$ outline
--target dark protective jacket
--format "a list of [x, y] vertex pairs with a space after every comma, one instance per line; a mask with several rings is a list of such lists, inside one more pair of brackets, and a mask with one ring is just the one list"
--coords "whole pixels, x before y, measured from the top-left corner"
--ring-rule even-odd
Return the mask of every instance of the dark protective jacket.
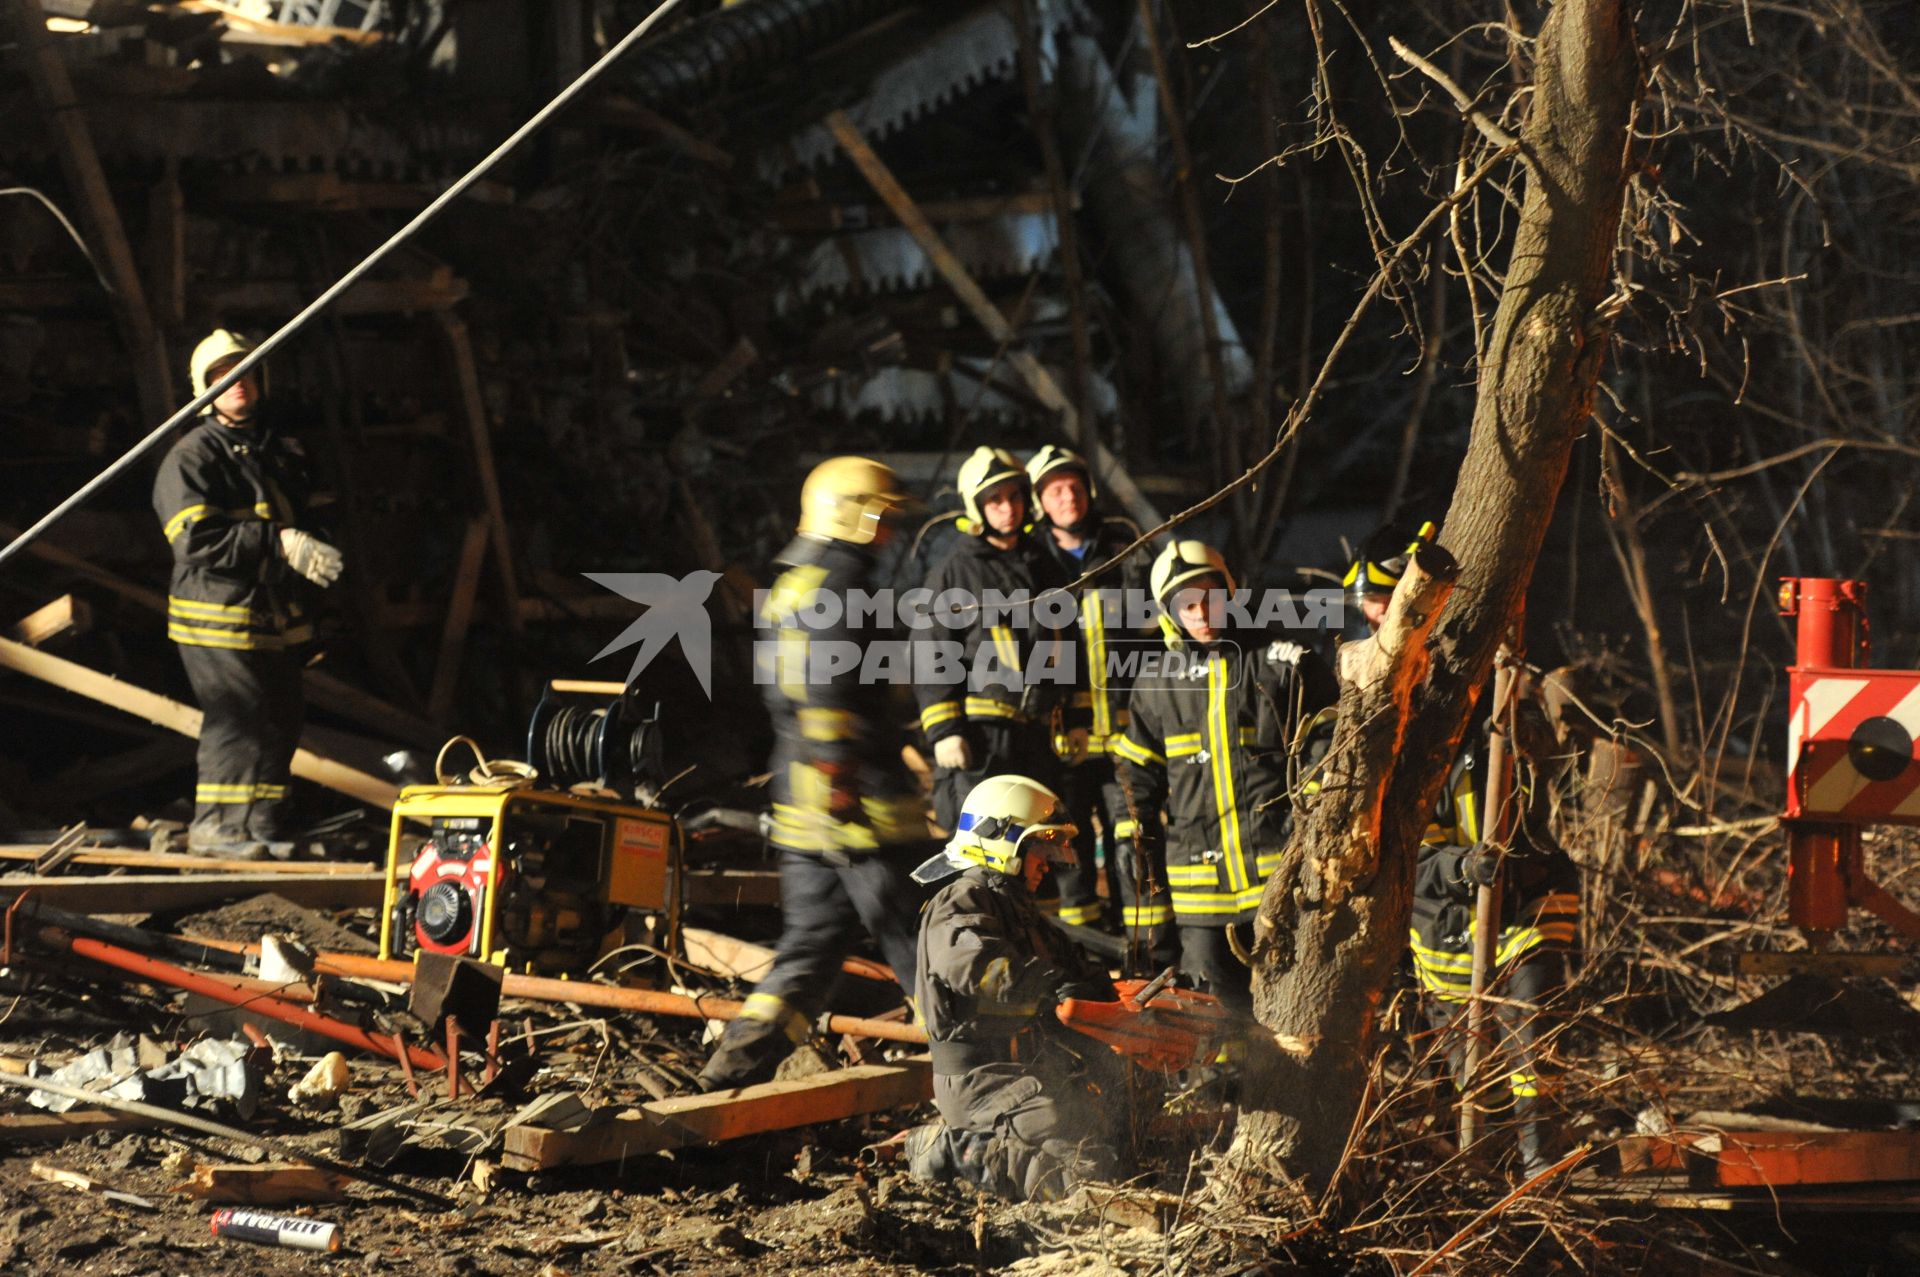
[[1156, 668], [1135, 681], [1130, 700], [1130, 724], [1111, 749], [1144, 843], [1160, 837], [1159, 814], [1164, 804], [1167, 875], [1177, 922], [1183, 926], [1224, 926], [1253, 920], [1265, 881], [1279, 865], [1290, 827], [1294, 783], [1291, 762], [1305, 726], [1338, 696], [1337, 682], [1324, 661], [1303, 645], [1262, 635], [1230, 636], [1207, 650], [1191, 647], [1156, 654]]
[[[1125, 654], [1154, 638], [1148, 631], [1129, 630], [1124, 627], [1126, 592], [1144, 592], [1148, 580], [1144, 554], [1138, 551], [1080, 593], [1078, 683], [1059, 720], [1060, 730], [1087, 729], [1089, 757], [1109, 754], [1113, 738], [1125, 730], [1128, 719], [1127, 703], [1133, 679]], [[1094, 532], [1084, 557], [1078, 559], [1061, 548], [1043, 523], [1033, 537], [1059, 573], [1069, 581], [1108, 561], [1139, 537], [1137, 526], [1127, 519], [1106, 518]]]
[[302, 587], [280, 553], [279, 532], [299, 521], [309, 495], [308, 467], [299, 443], [266, 425], [225, 426], [208, 414], [176, 443], [159, 466], [152, 503], [174, 555], [168, 602], [168, 635], [179, 644], [241, 650], [279, 650], [308, 641], [313, 633], [298, 595]]
[[[906, 739], [888, 702], [893, 683], [877, 676], [872, 657], [890, 656], [894, 675], [905, 669], [907, 653], [891, 614], [860, 608], [850, 594], [875, 592], [875, 559], [863, 549], [840, 541], [797, 537], [777, 560], [785, 568], [764, 600], [758, 619], [755, 672], [777, 736], [771, 763], [775, 845], [816, 854], [855, 854], [927, 839], [924, 805], [900, 755]], [[861, 813], [855, 819], [838, 819], [829, 809], [834, 774], [858, 795]]]
[[1060, 991], [1077, 981], [1101, 979], [1072, 944], [1044, 918], [1022, 880], [981, 867], [969, 868], [947, 883], [924, 909], [919, 936], [916, 1003], [931, 1042], [934, 1072], [954, 1077], [984, 1065], [1031, 1058], [1033, 1046], [1022, 1048], [1018, 1040], [1038, 1029], [1053, 1030], [1052, 1009]]
[[1054, 704], [1070, 699], [1074, 690], [1071, 678], [1065, 685], [1039, 681], [1045, 668], [1055, 668], [1073, 675], [1070, 629], [1048, 629], [1034, 608], [1023, 616], [976, 606], [943, 619], [939, 603], [942, 593], [955, 590], [976, 603], [1022, 595], [1032, 600], [1046, 590], [1064, 586], [1069, 579], [1030, 536], [1006, 551], [996, 548], [981, 535], [961, 539], [925, 580], [931, 625], [915, 638], [958, 643], [957, 679], [934, 678], [925, 658], [917, 655], [916, 682], [921, 727], [929, 744], [961, 731], [968, 722], [1044, 722]]
[[[1416, 872], [1410, 936], [1415, 968], [1424, 989], [1447, 1001], [1459, 1001], [1471, 994], [1472, 936], [1477, 885], [1467, 874], [1467, 863], [1484, 834], [1481, 821], [1486, 759], [1483, 748], [1471, 748], [1457, 760], [1423, 840]], [[1547, 794], [1522, 758], [1514, 766], [1519, 818], [1504, 862], [1499, 939], [1495, 955], [1495, 971], [1543, 947], [1567, 950], [1576, 943], [1580, 896], [1577, 867], [1552, 838], [1546, 819]]]

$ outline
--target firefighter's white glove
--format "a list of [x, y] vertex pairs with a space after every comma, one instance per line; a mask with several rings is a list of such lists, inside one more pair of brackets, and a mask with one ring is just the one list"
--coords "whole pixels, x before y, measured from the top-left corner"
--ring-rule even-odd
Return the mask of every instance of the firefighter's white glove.
[[942, 738], [934, 743], [934, 760], [939, 767], [952, 771], [963, 771], [971, 769], [974, 760], [969, 743], [963, 734], [956, 733]]
[[322, 588], [329, 587], [341, 574], [343, 567], [343, 557], [337, 548], [303, 531], [292, 528], [282, 528], [280, 534], [281, 553], [293, 571]]

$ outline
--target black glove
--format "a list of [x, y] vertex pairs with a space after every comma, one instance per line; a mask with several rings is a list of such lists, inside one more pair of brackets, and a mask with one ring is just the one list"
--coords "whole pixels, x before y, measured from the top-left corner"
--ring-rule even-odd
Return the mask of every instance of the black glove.
[[1491, 886], [1496, 880], [1503, 857], [1499, 850], [1482, 843], [1472, 847], [1463, 856], [1461, 862], [1461, 873], [1463, 881], [1479, 886]]
[[1054, 989], [1053, 998], [1056, 1003], [1071, 998], [1084, 1001], [1109, 1003], [1119, 1001], [1119, 996], [1111, 980], [1095, 976], [1074, 976], [1063, 981]]

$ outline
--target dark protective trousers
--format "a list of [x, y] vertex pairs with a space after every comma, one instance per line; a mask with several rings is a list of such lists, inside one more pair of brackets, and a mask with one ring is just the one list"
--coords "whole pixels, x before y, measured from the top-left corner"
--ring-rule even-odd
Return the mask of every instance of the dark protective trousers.
[[[1549, 1029], [1549, 1001], [1565, 986], [1566, 951], [1542, 946], [1505, 970], [1488, 990], [1500, 1000], [1491, 1004], [1481, 1023], [1489, 1038], [1480, 1063], [1482, 1080], [1504, 1079], [1505, 1086], [1486, 1086], [1480, 1092], [1482, 1103], [1491, 1108], [1489, 1128], [1511, 1130], [1524, 1167], [1530, 1171], [1544, 1169], [1551, 1156], [1551, 1115], [1541, 1044]], [[1443, 1032], [1450, 1072], [1457, 1085], [1464, 1079], [1468, 1035], [1466, 1031], [1466, 1001], [1445, 1000], [1429, 993], [1425, 998], [1428, 1019], [1436, 1031]], [[1509, 1106], [1495, 1108], [1502, 1093], [1510, 1097]]]
[[291, 837], [289, 793], [290, 767], [302, 727], [304, 706], [299, 660], [292, 652], [237, 650], [180, 644], [178, 648], [203, 719], [197, 752], [195, 827], [213, 829], [220, 840], [270, 840]]
[[[1138, 970], [1163, 967], [1173, 960], [1173, 915], [1162, 856], [1152, 855], [1144, 862], [1136, 838], [1120, 836], [1120, 831], [1136, 829], [1138, 823], [1108, 758], [1095, 758], [1064, 769], [1061, 795], [1080, 830], [1074, 845], [1075, 865], [1056, 868], [1063, 922], [1099, 927], [1111, 913], [1113, 902], [1118, 902], [1118, 918]], [[1108, 851], [1104, 871], [1098, 866], [1097, 851], [1102, 834]], [[1107, 886], [1107, 907], [1103, 909], [1098, 884], [1103, 875]]]
[[[1251, 969], [1234, 954], [1229, 939], [1230, 927], [1180, 925], [1178, 929], [1181, 949], [1180, 969], [1199, 989], [1218, 997], [1227, 1007], [1251, 1015]], [[1243, 926], [1241, 938], [1251, 945], [1251, 926]]]
[[853, 857], [843, 864], [831, 864], [819, 856], [787, 849], [780, 858], [783, 923], [772, 968], [756, 986], [740, 1017], [731, 1023], [701, 1077], [709, 1089], [744, 1086], [770, 1079], [794, 1046], [805, 1039], [815, 1018], [825, 1009], [842, 964], [857, 942], [862, 928], [871, 936], [909, 998], [916, 983], [919, 914], [927, 891], [911, 879], [911, 872], [930, 852], [924, 844]]
[[1071, 1053], [1043, 1046], [1035, 1060], [982, 1065], [959, 1075], [935, 1074], [934, 1101], [946, 1128], [941, 1134], [942, 1145], [927, 1168], [935, 1178], [960, 1178], [990, 1192], [1016, 1200], [1059, 1200], [1084, 1180], [1114, 1179], [1119, 1161], [1113, 1124], [1122, 1107], [1120, 1057], [1104, 1051], [1088, 1057], [1088, 1066], [1080, 1066]]

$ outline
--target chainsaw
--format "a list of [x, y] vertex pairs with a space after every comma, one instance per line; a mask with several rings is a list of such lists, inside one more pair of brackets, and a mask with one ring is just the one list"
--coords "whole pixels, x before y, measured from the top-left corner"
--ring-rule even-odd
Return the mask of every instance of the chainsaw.
[[1118, 980], [1113, 983], [1119, 1000], [1110, 1003], [1070, 997], [1058, 1002], [1055, 1013], [1063, 1025], [1103, 1043], [1140, 1067], [1170, 1075], [1214, 1061], [1226, 1040], [1236, 1032], [1236, 1017], [1212, 995], [1170, 986], [1176, 969], [1169, 968], [1153, 980]]

